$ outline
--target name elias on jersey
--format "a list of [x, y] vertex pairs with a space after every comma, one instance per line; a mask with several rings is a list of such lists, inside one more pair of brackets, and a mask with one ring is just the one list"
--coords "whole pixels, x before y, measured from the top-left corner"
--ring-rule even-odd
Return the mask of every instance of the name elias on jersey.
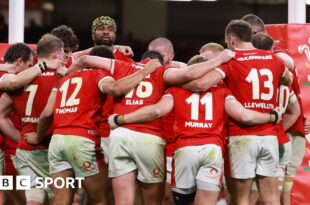
[[274, 107], [274, 105], [273, 104], [265, 103], [258, 103], [252, 102], [248, 102], [244, 104], [244, 107], [247, 108], [258, 108], [269, 109], [273, 109]]
[[143, 105], [144, 103], [144, 101], [140, 99], [140, 100], [126, 99], [126, 103], [125, 101], [126, 105]]
[[249, 55], [251, 56], [246, 56], [237, 58], [236, 60], [238, 61], [242, 61], [257, 60], [269, 60], [273, 59], [272, 55], [259, 56], [257, 55]]
[[196, 122], [188, 121], [186, 122], [185, 123], [185, 127], [198, 128], [211, 128], [213, 124], [214, 123], [208, 123]]
[[78, 107], [72, 107], [68, 108], [59, 108], [61, 109], [57, 108], [56, 109], [56, 113], [59, 114], [74, 113], [78, 111]]
[[38, 117], [22, 117], [21, 119], [23, 123], [38, 123], [39, 119]]

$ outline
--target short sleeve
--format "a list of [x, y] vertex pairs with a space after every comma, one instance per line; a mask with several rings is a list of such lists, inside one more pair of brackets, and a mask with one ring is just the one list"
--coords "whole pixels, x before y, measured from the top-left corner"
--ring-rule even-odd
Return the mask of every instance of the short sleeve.
[[112, 60], [112, 62], [110, 72], [115, 80], [117, 80], [125, 77], [137, 71], [137, 69], [133, 68], [132, 64], [123, 61], [117, 60]]

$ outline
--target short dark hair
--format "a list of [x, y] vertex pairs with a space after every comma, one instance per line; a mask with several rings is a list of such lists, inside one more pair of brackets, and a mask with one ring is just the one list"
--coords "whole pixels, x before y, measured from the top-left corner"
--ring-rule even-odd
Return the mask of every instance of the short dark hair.
[[252, 43], [254, 47], [259, 49], [266, 50], [272, 50], [272, 49], [274, 42], [272, 38], [267, 34], [265, 33], [260, 33], [262, 32], [255, 34], [252, 36]]
[[262, 19], [259, 17], [253, 14], [248, 14], [244, 16], [240, 19], [242, 20], [249, 23], [251, 26], [251, 27], [255, 26], [259, 28], [260, 31], [265, 31], [265, 29], [264, 25], [265, 25]]
[[148, 59], [146, 58], [153, 59], [158, 59], [159, 61], [162, 65], [164, 64], [164, 60], [162, 55], [157, 51], [151, 50], [146, 51], [143, 55], [142, 54], [141, 60]]
[[72, 50], [72, 51], [76, 51], [79, 47], [78, 39], [71, 27], [69, 27], [65, 25], [62, 25], [57, 27], [53, 29], [52, 28], [51, 34], [57, 37], [62, 40], [64, 44], [64, 48], [68, 48]]
[[112, 51], [108, 46], [102, 45], [98, 45], [100, 46], [96, 46], [92, 48], [89, 54], [90, 55], [102, 57], [113, 59], [114, 59], [114, 56]]
[[244, 42], [251, 42], [252, 30], [250, 24], [242, 20], [233, 20], [229, 22], [229, 23], [226, 27], [225, 31], [225, 35], [227, 36], [231, 35], [236, 37], [240, 40]]
[[26, 61], [30, 60], [31, 56], [35, 56], [35, 52], [29, 47], [24, 43], [16, 43], [12, 45], [11, 45], [6, 52], [4, 57], [4, 61], [8, 63], [14, 63], [17, 59], [21, 58], [23, 62], [28, 62]]

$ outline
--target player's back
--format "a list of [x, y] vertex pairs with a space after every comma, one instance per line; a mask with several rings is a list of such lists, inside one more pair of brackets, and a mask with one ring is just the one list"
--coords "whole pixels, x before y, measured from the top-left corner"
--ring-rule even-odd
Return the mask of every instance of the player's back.
[[[271, 52], [258, 49], [242, 50], [235, 49], [236, 55], [235, 59], [222, 66], [221, 69], [225, 72], [226, 76], [225, 81], [235, 97], [242, 103], [245, 108], [251, 109], [256, 111], [268, 113], [277, 106], [277, 92], [279, 84], [279, 81], [285, 69], [284, 64], [273, 54]], [[257, 134], [258, 135], [275, 134], [276, 131], [273, 125], [261, 125], [249, 127], [248, 126], [244, 126], [232, 120], [231, 119], [229, 126], [229, 135]]]
[[[24, 134], [28, 132], [36, 132], [37, 124], [41, 113], [45, 107], [50, 93], [59, 78], [54, 70], [45, 70], [41, 75], [36, 78], [27, 86], [19, 90], [10, 92], [8, 93], [13, 101], [14, 110], [21, 119], [22, 124], [21, 133], [21, 140], [19, 143], [18, 147], [24, 149], [28, 149], [45, 148], [47, 147], [39, 145], [37, 146], [30, 146], [24, 139]], [[41, 144], [46, 144], [45, 140]]]
[[109, 77], [107, 73], [98, 69], [83, 69], [83, 70], [73, 73], [61, 79], [57, 85], [57, 93], [54, 114], [54, 134], [78, 135], [86, 137], [96, 141], [100, 140], [99, 135], [99, 127], [102, 104], [106, 96], [100, 92], [98, 85], [105, 77]]
[[213, 143], [222, 146], [223, 137], [222, 134], [224, 127], [226, 116], [225, 109], [224, 111], [226, 97], [230, 96], [230, 90], [221, 86], [219, 87], [212, 87], [207, 91], [199, 93], [194, 93], [188, 90], [177, 87], [174, 87], [167, 90], [167, 95], [172, 95], [174, 100], [174, 131], [176, 138], [176, 149], [184, 146], [199, 145], [207, 143]]
[[[133, 112], [144, 106], [145, 106], [157, 103], [161, 98], [165, 91], [166, 87], [163, 77], [167, 67], [166, 66], [162, 66], [148, 76], [142, 81], [132, 90], [122, 97], [114, 98], [114, 105], [113, 109], [114, 113], [120, 114], [124, 114], [128, 113]], [[113, 77], [117, 80], [138, 71], [139, 69], [143, 69], [144, 65], [147, 61], [143, 61], [142, 63], [126, 64], [121, 62], [115, 61]], [[156, 135], [161, 137], [161, 119], [157, 119], [147, 123], [137, 124], [129, 124], [121, 126], [137, 131]]]

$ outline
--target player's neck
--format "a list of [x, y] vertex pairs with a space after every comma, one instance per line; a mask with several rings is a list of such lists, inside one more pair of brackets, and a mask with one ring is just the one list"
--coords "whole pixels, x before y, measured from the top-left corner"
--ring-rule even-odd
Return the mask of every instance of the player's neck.
[[52, 60], [48, 58], [38, 58], [38, 62], [40, 63], [40, 62]]
[[238, 46], [236, 46], [236, 49], [254, 49], [255, 48], [252, 44], [251, 42], [240, 42]]

